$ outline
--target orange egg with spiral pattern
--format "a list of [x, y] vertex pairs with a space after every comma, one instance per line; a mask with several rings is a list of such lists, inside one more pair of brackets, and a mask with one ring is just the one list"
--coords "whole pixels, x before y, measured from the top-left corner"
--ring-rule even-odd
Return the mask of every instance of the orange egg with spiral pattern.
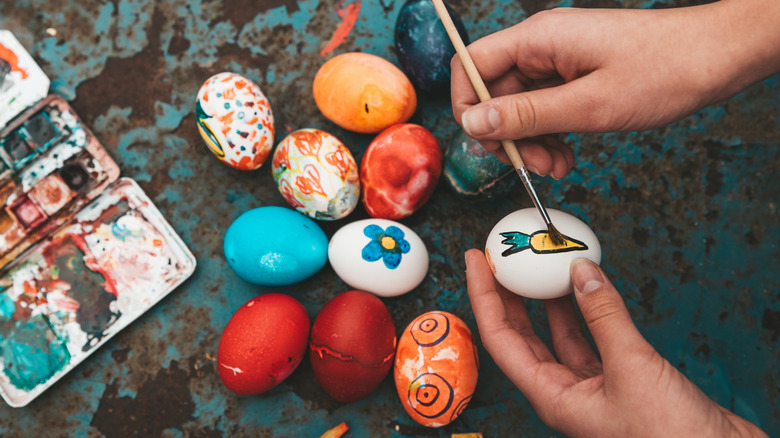
[[466, 408], [475, 391], [478, 375], [478, 356], [471, 332], [466, 324], [459, 318], [451, 313], [440, 311], [432, 311], [419, 316], [408, 325], [398, 342], [394, 367], [394, 377], [397, 391], [401, 402], [408, 414], [419, 424], [429, 427], [442, 427], [454, 421]]

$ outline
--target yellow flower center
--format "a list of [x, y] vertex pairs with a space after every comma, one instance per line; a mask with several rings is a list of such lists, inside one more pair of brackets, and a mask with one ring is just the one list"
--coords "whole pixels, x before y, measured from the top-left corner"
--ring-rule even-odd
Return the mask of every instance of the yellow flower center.
[[396, 244], [395, 239], [391, 237], [387, 236], [386, 236], [381, 239], [381, 243], [382, 247], [389, 250], [394, 248]]

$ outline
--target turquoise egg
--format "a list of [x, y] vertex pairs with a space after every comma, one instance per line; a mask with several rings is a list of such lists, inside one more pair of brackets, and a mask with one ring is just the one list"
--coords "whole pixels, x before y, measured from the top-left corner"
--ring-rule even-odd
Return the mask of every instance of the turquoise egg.
[[484, 150], [477, 141], [469, 137], [461, 130], [455, 136], [445, 153], [443, 171], [447, 183], [456, 193], [466, 200], [478, 202], [492, 200], [505, 195], [518, 184], [519, 180], [513, 167], [498, 160], [493, 153]]
[[300, 282], [310, 277], [319, 271], [327, 262], [328, 240], [322, 229], [312, 220], [302, 214], [287, 208], [275, 206], [267, 206], [249, 210], [237, 218], [230, 226], [225, 234], [223, 248], [228, 264], [237, 275], [248, 282], [263, 286], [284, 286]]

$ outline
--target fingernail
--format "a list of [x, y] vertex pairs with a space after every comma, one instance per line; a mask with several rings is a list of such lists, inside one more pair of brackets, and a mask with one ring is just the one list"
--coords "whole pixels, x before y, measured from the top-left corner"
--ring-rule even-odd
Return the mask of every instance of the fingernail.
[[462, 116], [462, 125], [465, 132], [471, 137], [489, 134], [493, 132], [498, 128], [499, 122], [499, 117], [498, 112], [495, 108], [487, 106], [489, 107], [478, 107], [465, 111]]
[[542, 177], [546, 175], [542, 175], [538, 169], [538, 168], [528, 165], [526, 167], [528, 171], [529, 171]]
[[603, 283], [603, 277], [599, 268], [591, 260], [584, 258], [578, 258], [573, 260], [570, 268], [572, 280], [575, 291], [582, 294], [586, 294], [595, 290], [601, 287]]

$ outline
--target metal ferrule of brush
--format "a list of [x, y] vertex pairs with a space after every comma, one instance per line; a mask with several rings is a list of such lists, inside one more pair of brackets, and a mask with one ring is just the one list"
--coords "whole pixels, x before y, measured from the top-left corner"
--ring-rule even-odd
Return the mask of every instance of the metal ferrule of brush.
[[545, 208], [541, 202], [533, 186], [530, 176], [525, 167], [520, 167], [515, 169], [519, 175], [526, 190], [532, 199], [535, 206], [542, 216], [544, 220], [546, 225], [551, 225], [551, 220]]

